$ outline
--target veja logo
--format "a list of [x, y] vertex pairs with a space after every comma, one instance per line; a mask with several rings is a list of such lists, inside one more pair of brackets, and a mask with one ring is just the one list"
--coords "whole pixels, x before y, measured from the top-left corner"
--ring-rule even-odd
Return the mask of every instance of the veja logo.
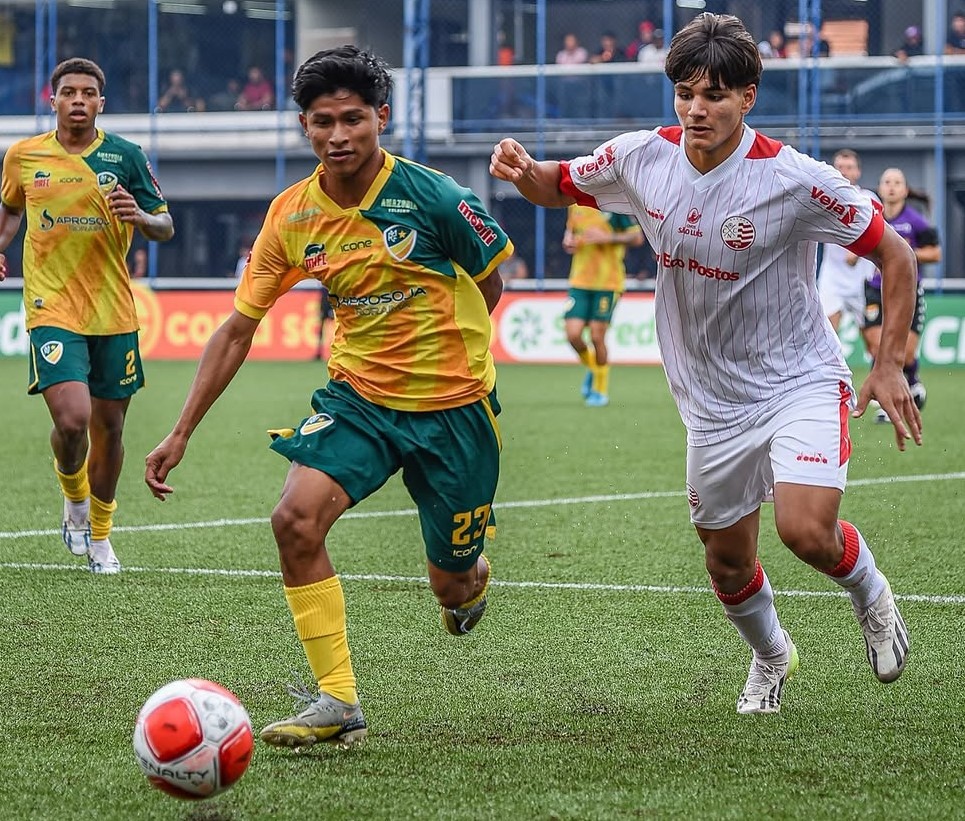
[[843, 225], [848, 226], [852, 225], [858, 212], [857, 206], [853, 205], [842, 203], [835, 198], [825, 193], [822, 189], [812, 186], [810, 197], [826, 210], [837, 216], [839, 220]]
[[590, 178], [599, 174], [614, 163], [616, 159], [615, 149], [612, 145], [608, 145], [603, 149], [602, 153], [595, 155], [593, 160], [578, 166], [576, 170], [578, 175], [585, 178]]
[[62, 358], [64, 351], [63, 342], [54, 340], [44, 343], [40, 349], [40, 354], [45, 361], [52, 365], [56, 365]]

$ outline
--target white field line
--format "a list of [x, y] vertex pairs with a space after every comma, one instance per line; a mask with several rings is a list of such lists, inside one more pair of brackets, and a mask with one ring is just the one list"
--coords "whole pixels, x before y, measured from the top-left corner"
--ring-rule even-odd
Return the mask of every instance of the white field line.
[[[512, 581], [494, 579], [491, 583], [493, 587], [524, 589], [587, 591], [600, 592], [669, 594], [711, 594], [711, 589], [693, 586], [638, 585], [567, 582]], [[262, 578], [281, 579], [281, 574], [277, 571], [241, 569], [158, 567], [154, 568], [125, 566], [123, 573], [164, 574], [200, 576], [215, 576], [237, 578]], [[374, 574], [339, 574], [340, 580], [358, 582], [387, 582], [420, 585], [428, 585], [428, 578]], [[9, 562], [0, 564], [0, 570], [61, 571], [87, 571], [86, 566], [78, 564], [23, 563]], [[938, 605], [965, 605], [965, 595], [945, 595], [895, 594], [895, 599]], [[823, 598], [844, 597], [848, 595], [845, 591], [774, 590], [776, 595], [799, 598]]]
[[[647, 492], [530, 500], [500, 501], [495, 504], [495, 509], [531, 508], [566, 505], [591, 504], [686, 497], [683, 491], [651, 491]], [[194, 522], [162, 523], [140, 525], [120, 526], [113, 528], [113, 532], [156, 532], [268, 524], [270, 519], [264, 516], [252, 518], [222, 519]], [[965, 479], [965, 472], [940, 474], [923, 474], [853, 480], [848, 482], [848, 488], [888, 485], [915, 482], [945, 482]], [[339, 520], [410, 516], [416, 516], [416, 508], [398, 510], [378, 511], [347, 511]], [[42, 529], [38, 530], [0, 531], [0, 540], [41, 536], [60, 535], [60, 529]]]

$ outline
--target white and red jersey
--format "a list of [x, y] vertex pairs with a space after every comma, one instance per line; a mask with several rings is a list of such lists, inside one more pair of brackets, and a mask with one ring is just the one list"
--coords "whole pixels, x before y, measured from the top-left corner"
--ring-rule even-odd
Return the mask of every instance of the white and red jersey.
[[593, 155], [561, 163], [561, 190], [581, 203], [612, 212], [634, 214], [657, 255], [656, 330], [665, 372], [692, 446], [721, 442], [753, 426], [761, 414], [796, 388], [828, 380], [851, 382], [839, 342], [824, 314], [815, 282], [817, 243], [836, 243], [862, 255], [877, 246], [885, 227], [870, 198], [831, 167], [745, 127], [740, 146], [720, 166], [703, 175], [687, 159], [679, 126], [621, 135], [597, 148]]

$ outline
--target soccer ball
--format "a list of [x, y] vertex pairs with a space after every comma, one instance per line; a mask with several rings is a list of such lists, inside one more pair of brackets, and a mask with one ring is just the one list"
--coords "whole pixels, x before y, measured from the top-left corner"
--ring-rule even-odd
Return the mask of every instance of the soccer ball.
[[246, 771], [253, 753], [253, 731], [247, 711], [233, 693], [215, 682], [197, 678], [172, 681], [159, 689], [145, 702], [138, 715], [133, 738], [133, 745], [138, 764], [153, 786], [175, 797], [186, 799], [203, 799], [214, 795], [233, 785]]

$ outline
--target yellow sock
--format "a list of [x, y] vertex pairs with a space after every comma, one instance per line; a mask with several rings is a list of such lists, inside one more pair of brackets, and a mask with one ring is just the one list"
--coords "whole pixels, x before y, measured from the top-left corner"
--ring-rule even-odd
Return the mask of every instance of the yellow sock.
[[593, 390], [604, 395], [608, 395], [609, 365], [598, 365], [594, 370]]
[[117, 508], [116, 500], [106, 503], [91, 494], [90, 516], [91, 536], [91, 541], [100, 541], [108, 538], [112, 528], [112, 516]]
[[76, 473], [69, 475], [62, 473], [55, 463], [55, 471], [64, 496], [71, 502], [84, 502], [90, 495], [90, 487], [87, 469], [87, 462], [85, 461], [82, 466]]
[[596, 358], [594, 349], [588, 347], [578, 354], [580, 360], [584, 365], [592, 370], [596, 367]]
[[294, 619], [296, 630], [311, 668], [321, 690], [345, 702], [354, 703], [358, 701], [356, 685], [347, 639], [345, 607], [342, 588], [338, 576], [308, 585], [296, 587], [285, 587], [285, 595]]

